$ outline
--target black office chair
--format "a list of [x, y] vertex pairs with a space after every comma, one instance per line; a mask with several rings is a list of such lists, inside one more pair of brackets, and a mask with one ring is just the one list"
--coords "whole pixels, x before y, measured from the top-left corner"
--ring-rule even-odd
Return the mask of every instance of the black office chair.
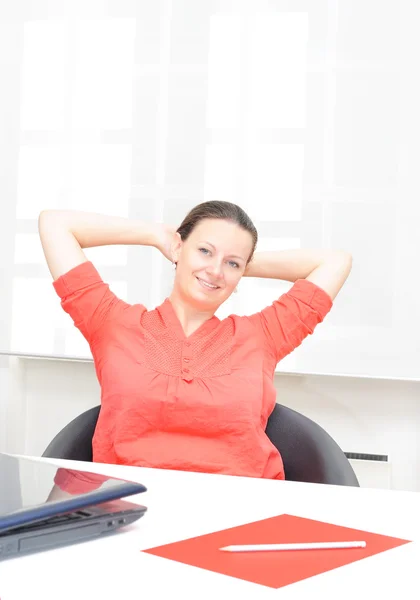
[[[345, 454], [327, 432], [312, 420], [293, 410], [277, 403], [267, 423], [266, 433], [273, 444], [279, 451], [283, 460], [287, 480], [306, 482], [353, 486], [359, 486], [357, 478]], [[92, 440], [101, 406], [97, 406], [88, 410], [77, 417], [62, 429], [51, 442], [43, 453], [43, 457], [68, 459], [84, 461], [92, 461]]]

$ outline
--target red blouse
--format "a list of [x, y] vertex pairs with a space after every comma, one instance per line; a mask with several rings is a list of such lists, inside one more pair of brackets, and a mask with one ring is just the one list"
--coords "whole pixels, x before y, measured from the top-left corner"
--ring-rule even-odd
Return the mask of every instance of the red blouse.
[[307, 279], [298, 280], [289, 291], [260, 312], [247, 316], [232, 315], [222, 320], [214, 316], [187, 338], [168, 298], [153, 311], [140, 304], [131, 305], [115, 296], [91, 262], [85, 262], [72, 269], [54, 282], [54, 287], [61, 300], [61, 304], [89, 343], [101, 391], [101, 409], [93, 441], [93, 461], [100, 462], [279, 479], [285, 478], [281, 456], [265, 434], [267, 421], [275, 405], [276, 395], [273, 379], [276, 364], [299, 345], [331, 309], [332, 301], [327, 293]]

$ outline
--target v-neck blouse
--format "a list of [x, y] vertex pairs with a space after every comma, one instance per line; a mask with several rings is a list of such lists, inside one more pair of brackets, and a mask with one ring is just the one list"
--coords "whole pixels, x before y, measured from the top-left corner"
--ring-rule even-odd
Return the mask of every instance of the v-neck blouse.
[[101, 391], [101, 409], [93, 440], [93, 461], [99, 462], [278, 479], [285, 479], [282, 458], [265, 433], [266, 423], [276, 403], [276, 392], [273, 381], [275, 367], [280, 360], [299, 346], [331, 309], [332, 301], [326, 292], [308, 280], [302, 279], [294, 283], [290, 290], [261, 311], [249, 316], [232, 315], [222, 320], [214, 316], [187, 337], [169, 299], [150, 312], [143, 304], [130, 304], [118, 298], [104, 281], [92, 263], [88, 260], [59, 277], [53, 284], [64, 309], [89, 343]]

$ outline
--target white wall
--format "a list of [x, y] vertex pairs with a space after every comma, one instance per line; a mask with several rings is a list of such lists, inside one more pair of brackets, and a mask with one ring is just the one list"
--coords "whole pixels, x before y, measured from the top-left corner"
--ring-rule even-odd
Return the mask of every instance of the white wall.
[[[277, 374], [278, 401], [305, 414], [323, 426], [335, 439], [344, 451], [380, 454], [388, 454], [391, 462], [391, 488], [420, 491], [420, 443], [418, 434], [420, 427], [420, 382], [366, 379], [323, 376], [306, 376]], [[73, 418], [85, 410], [99, 403], [99, 388], [92, 363], [49, 360], [13, 358], [0, 359], [0, 451], [40, 455], [57, 432]], [[364, 477], [362, 485], [376, 487], [374, 475], [371, 479]]]

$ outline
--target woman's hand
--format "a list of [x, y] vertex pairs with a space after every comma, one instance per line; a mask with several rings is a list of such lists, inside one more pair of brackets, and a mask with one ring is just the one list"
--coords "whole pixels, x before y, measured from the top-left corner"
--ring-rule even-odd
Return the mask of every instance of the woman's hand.
[[176, 227], [162, 223], [157, 223], [156, 242], [156, 246], [165, 257], [172, 262], [171, 248], [174, 238], [176, 231]]

